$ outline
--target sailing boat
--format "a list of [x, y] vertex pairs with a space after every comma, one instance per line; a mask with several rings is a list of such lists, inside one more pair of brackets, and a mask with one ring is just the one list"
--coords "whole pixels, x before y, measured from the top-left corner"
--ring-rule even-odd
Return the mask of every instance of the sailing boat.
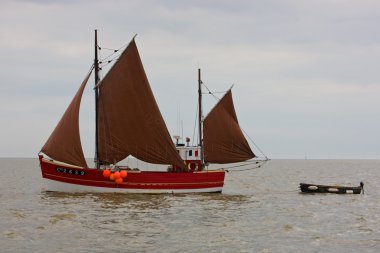
[[[186, 145], [173, 142], [157, 105], [142, 64], [134, 37], [103, 79], [99, 79], [99, 68], [97, 34], [95, 29], [95, 59], [94, 64], [56, 127], [39, 153], [39, 160], [46, 191], [75, 192], [166, 193], [213, 192], [222, 192], [225, 176], [225, 169], [208, 170], [207, 163], [233, 163], [245, 161], [255, 157], [239, 126], [236, 115], [230, 89], [206, 117], [202, 120], [202, 95], [200, 70], [198, 70], [198, 79], [199, 111], [198, 115], [199, 143], [195, 146], [189, 146], [189, 138]], [[93, 69], [95, 70], [95, 164], [95, 168], [89, 168], [84, 157], [80, 139], [79, 126], [79, 111], [83, 92]], [[148, 171], [141, 168], [137, 170], [118, 165], [119, 162], [130, 156], [148, 163], [169, 165], [167, 171]]]

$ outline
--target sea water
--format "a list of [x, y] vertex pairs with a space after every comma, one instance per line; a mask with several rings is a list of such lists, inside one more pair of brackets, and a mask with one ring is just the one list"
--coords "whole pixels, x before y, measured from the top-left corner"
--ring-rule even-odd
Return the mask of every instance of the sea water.
[[[122, 194], [73, 194], [46, 192], [43, 189], [40, 169], [37, 159], [29, 159], [1, 158], [0, 162], [1, 166], [0, 203], [0, 252], [213, 252], [380, 252], [380, 160], [271, 160], [261, 168], [240, 172], [231, 170], [226, 175], [225, 186], [222, 194], [168, 194], [164, 195]], [[358, 186], [360, 181], [364, 181], [365, 195], [301, 194], [298, 187], [300, 182], [322, 184], [336, 184]]]

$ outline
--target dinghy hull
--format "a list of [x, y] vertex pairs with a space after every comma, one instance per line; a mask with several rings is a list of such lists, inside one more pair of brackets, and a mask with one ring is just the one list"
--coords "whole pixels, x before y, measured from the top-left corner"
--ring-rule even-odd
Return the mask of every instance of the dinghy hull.
[[326, 193], [345, 194], [360, 194], [362, 190], [361, 186], [356, 187], [338, 186], [318, 185], [314, 184], [310, 184], [300, 183], [300, 188], [301, 192], [306, 193]]

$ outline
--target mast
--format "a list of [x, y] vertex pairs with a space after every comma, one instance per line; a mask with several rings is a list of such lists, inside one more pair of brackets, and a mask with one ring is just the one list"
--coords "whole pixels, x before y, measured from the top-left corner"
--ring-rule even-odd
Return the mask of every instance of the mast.
[[95, 89], [94, 87], [95, 93], [95, 160], [96, 168], [99, 169], [100, 169], [100, 163], [98, 159], [99, 155], [98, 146], [98, 93], [99, 93], [97, 85], [99, 81], [99, 69], [98, 52], [97, 35], [97, 31], [95, 28], [95, 57], [94, 61], [95, 77]]
[[201, 69], [198, 69], [198, 101], [199, 105], [198, 106], [199, 110], [198, 115], [198, 119], [199, 137], [199, 143], [200, 149], [201, 161], [202, 167], [204, 163], [204, 155], [203, 140], [202, 131], [203, 133], [202, 124], [202, 94], [201, 83], [202, 85], [201, 76]]

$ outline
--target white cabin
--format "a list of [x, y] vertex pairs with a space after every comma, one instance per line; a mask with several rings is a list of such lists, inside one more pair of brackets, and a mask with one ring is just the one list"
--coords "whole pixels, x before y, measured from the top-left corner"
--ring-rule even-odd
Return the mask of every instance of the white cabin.
[[200, 161], [201, 159], [201, 155], [200, 153], [201, 151], [199, 146], [186, 146], [183, 144], [178, 144], [177, 143], [176, 148], [181, 158], [185, 161]]

